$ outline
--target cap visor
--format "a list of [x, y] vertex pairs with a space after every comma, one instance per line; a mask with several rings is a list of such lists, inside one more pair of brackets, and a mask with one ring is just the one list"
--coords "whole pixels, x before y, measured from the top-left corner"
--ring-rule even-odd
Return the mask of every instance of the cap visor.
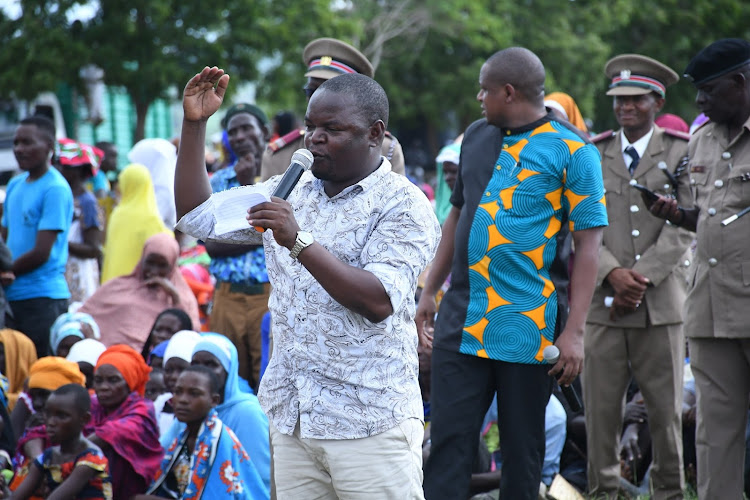
[[623, 95], [628, 96], [643, 95], [648, 94], [655, 91], [654, 90], [640, 87], [628, 86], [618, 86], [607, 91], [606, 95], [612, 96]]
[[323, 69], [316, 69], [306, 72], [304, 76], [312, 78], [318, 78], [326, 80], [344, 74], [336, 71]]

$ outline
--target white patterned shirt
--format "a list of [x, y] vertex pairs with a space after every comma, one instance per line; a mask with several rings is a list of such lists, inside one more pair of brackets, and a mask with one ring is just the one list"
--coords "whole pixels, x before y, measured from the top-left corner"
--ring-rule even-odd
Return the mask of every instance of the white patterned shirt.
[[[390, 299], [394, 313], [380, 323], [374, 323], [336, 302], [299, 262], [292, 260], [287, 249], [277, 244], [269, 231], [262, 234], [272, 291], [268, 305], [272, 316], [273, 353], [260, 385], [259, 400], [270, 420], [280, 432], [291, 435], [299, 421], [301, 437], [320, 439], [355, 439], [379, 434], [410, 418], [423, 418], [423, 408], [418, 381], [417, 336], [415, 324], [415, 294], [418, 276], [433, 258], [440, 238], [440, 227], [426, 196], [405, 177], [391, 172], [391, 164], [383, 157], [381, 166], [369, 176], [332, 197], [325, 194], [322, 181], [306, 171], [288, 199], [301, 229], [312, 233], [316, 241], [346, 264], [371, 272], [380, 280]], [[177, 229], [203, 240], [250, 243], [258, 243], [262, 235], [251, 228], [217, 237], [213, 230], [215, 222], [210, 199], [180, 219]], [[278, 175], [265, 183], [270, 193], [280, 179]]]

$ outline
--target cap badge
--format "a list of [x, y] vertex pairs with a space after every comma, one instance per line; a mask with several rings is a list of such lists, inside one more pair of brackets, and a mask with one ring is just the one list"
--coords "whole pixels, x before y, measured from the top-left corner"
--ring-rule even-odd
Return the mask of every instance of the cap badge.
[[330, 66], [333, 60], [331, 56], [322, 56], [320, 59], [320, 65], [326, 66]]
[[624, 80], [630, 79], [631, 73], [631, 71], [627, 69], [625, 69], [620, 72], [620, 78]]

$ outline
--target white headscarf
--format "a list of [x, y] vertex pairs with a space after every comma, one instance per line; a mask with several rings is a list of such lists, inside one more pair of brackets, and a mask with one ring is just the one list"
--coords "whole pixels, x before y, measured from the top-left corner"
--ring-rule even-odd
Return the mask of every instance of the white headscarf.
[[176, 211], [174, 199], [174, 181], [177, 155], [175, 146], [165, 139], [151, 138], [142, 140], [135, 144], [128, 154], [128, 160], [133, 163], [137, 163], [146, 166], [150, 173], [154, 187], [159, 212], [166, 226], [171, 229], [176, 223]]
[[195, 345], [201, 340], [201, 336], [198, 332], [187, 330], [182, 330], [175, 333], [171, 338], [164, 353], [163, 362], [163, 366], [171, 358], [176, 357], [184, 360], [190, 363], [192, 360], [192, 356]]

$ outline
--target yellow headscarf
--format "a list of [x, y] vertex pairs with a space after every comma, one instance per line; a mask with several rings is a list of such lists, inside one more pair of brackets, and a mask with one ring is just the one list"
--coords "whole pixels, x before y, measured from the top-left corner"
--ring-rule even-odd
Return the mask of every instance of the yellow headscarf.
[[567, 116], [569, 123], [583, 132], [587, 132], [588, 130], [581, 113], [573, 98], [568, 94], [561, 92], [554, 92], [544, 96], [545, 104], [548, 105], [547, 101], [553, 101], [561, 106]]
[[61, 357], [52, 356], [48, 356], [40, 359], [32, 365], [29, 374], [29, 389], [37, 388], [53, 391], [66, 384], [77, 384], [85, 387], [86, 378], [80, 370], [78, 364]]
[[12, 410], [17, 400], [19, 395], [23, 390], [24, 383], [28, 375], [31, 365], [37, 360], [36, 349], [34, 344], [27, 336], [20, 332], [8, 328], [0, 330], [0, 343], [4, 345], [5, 359], [5, 374], [9, 383], [9, 389], [7, 394], [9, 410]]
[[140, 164], [131, 164], [119, 174], [119, 188], [121, 192], [121, 201], [114, 209], [110, 218], [104, 246], [104, 256], [102, 274], [102, 284], [114, 278], [132, 273], [141, 256], [144, 245], [148, 238], [159, 233], [174, 234], [164, 225], [158, 210], [152, 182], [148, 169]]

